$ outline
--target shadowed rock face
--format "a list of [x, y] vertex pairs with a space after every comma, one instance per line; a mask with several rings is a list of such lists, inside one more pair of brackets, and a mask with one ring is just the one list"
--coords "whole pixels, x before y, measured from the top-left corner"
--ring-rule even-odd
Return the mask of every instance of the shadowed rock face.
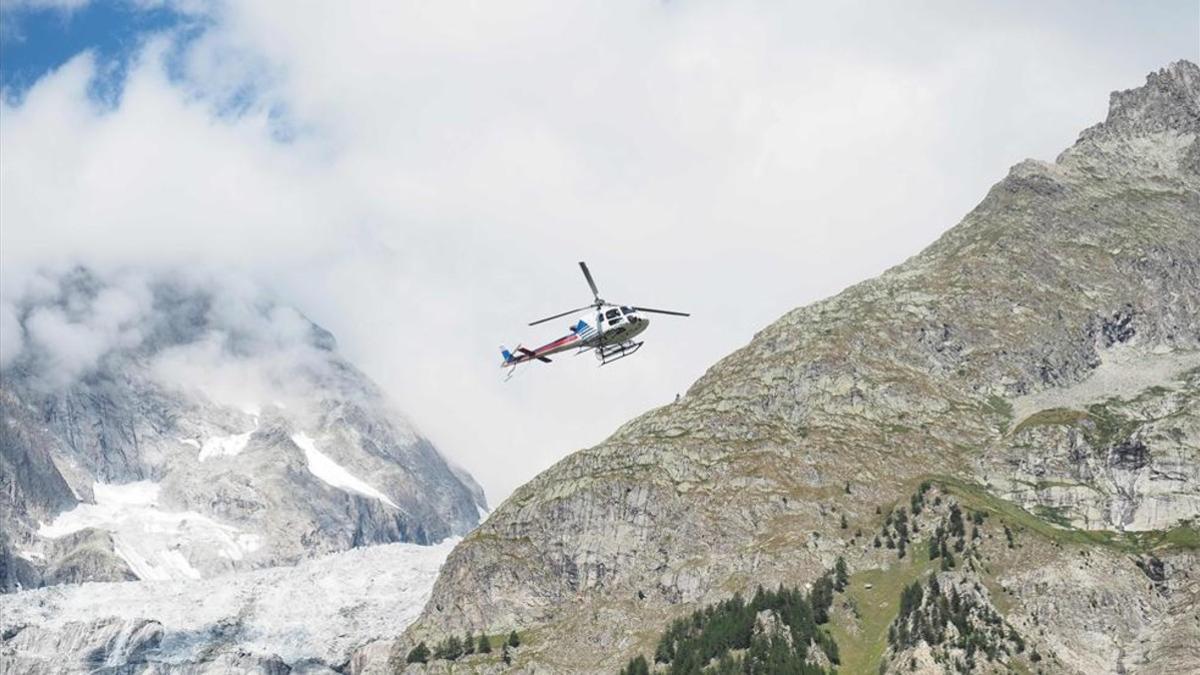
[[[1114, 94], [1107, 121], [1089, 129], [1053, 163], [1028, 160], [1014, 167], [972, 212], [925, 251], [879, 277], [787, 314], [709, 370], [680, 401], [628, 422], [602, 445], [571, 455], [517, 491], [450, 555], [421, 619], [397, 645], [396, 655], [418, 640], [451, 632], [530, 630], [542, 644], [531, 662], [556, 670], [613, 669], [640, 649], [667, 618], [756, 585], [809, 582], [837, 556], [847, 552], [838, 517], [859, 521], [907, 494], [924, 476], [955, 476], [1027, 506], [1053, 507], [1054, 521], [1107, 530], [1164, 530], [1200, 514], [1200, 426], [1196, 418], [1200, 347], [1200, 68], [1182, 61], [1150, 76], [1143, 88]], [[1054, 578], [1063, 558], [1046, 558], [1042, 572]], [[1085, 617], [1064, 616], [1065, 636]], [[1053, 492], [1069, 481], [1069, 496]]]
[[470, 477], [452, 466], [385, 399], [373, 382], [338, 355], [333, 337], [295, 311], [236, 288], [163, 276], [102, 276], [83, 268], [41, 278], [38, 287], [17, 301], [26, 347], [4, 370], [0, 398], [0, 582], [6, 589], [69, 581], [196, 577], [227, 570], [291, 563], [323, 553], [383, 542], [430, 543], [469, 531], [477, 522], [484, 495]]

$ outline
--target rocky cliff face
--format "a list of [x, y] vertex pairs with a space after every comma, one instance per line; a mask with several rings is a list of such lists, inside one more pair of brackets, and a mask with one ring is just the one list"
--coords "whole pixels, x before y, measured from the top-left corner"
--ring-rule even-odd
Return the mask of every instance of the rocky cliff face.
[[[1200, 427], [1196, 424], [1200, 355], [1200, 68], [1181, 61], [1150, 76], [1142, 88], [1113, 94], [1108, 120], [1085, 131], [1054, 163], [1027, 161], [1015, 166], [962, 221], [917, 257], [827, 300], [792, 311], [708, 371], [680, 401], [632, 420], [599, 446], [571, 455], [519, 490], [451, 553], [423, 615], [395, 651], [450, 632], [526, 630], [531, 640], [518, 664], [557, 671], [613, 669], [638, 651], [652, 654], [654, 636], [668, 618], [757, 584], [806, 584], [842, 554], [857, 573], [898, 565], [857, 533], [879, 529], [881, 516], [925, 479], [943, 477], [946, 495], [1008, 518], [1004, 531], [1029, 532], [1028, 554], [973, 574], [980, 583], [994, 583], [1011, 568], [1014, 582], [1050, 594], [1108, 593], [1106, 602], [1144, 604], [1140, 627], [1162, 629], [1171, 601], [1195, 610], [1194, 592], [1157, 597], [1125, 551], [1155, 550], [1182, 576], [1196, 567], [1194, 519], [1200, 514]], [[1136, 634], [1099, 635], [1069, 602], [1058, 606], [1056, 624], [1021, 625], [1062, 670], [1088, 672], [1147, 666], [1106, 656], [1131, 651]], [[1077, 574], [1079, 585], [1068, 591], [1075, 550], [1094, 551], [1107, 571]], [[1014, 617], [1039, 616], [1034, 593], [997, 604]], [[1157, 646], [1166, 654], [1185, 644], [1183, 634]], [[1105, 590], [1110, 574], [1128, 576], [1130, 584]], [[1089, 641], [1103, 641], [1108, 652], [1088, 651]], [[1109, 534], [1075, 538], [1073, 528]]]
[[197, 578], [224, 571], [290, 563], [320, 554], [376, 543], [399, 542], [431, 543], [472, 529], [484, 504], [482, 491], [462, 471], [451, 466], [385, 399], [375, 385], [338, 354], [333, 337], [295, 311], [234, 285], [181, 277], [98, 273], [77, 269], [36, 278], [14, 302], [24, 342], [22, 351], [4, 367], [0, 401], [0, 578], [7, 589], [68, 581]]

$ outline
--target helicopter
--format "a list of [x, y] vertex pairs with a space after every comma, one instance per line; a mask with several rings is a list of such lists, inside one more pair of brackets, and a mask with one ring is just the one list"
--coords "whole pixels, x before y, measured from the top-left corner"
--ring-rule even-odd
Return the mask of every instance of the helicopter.
[[610, 303], [600, 297], [597, 286], [586, 263], [580, 260], [579, 266], [593, 294], [593, 303], [531, 322], [528, 326], [534, 326], [575, 313], [587, 310], [586, 314], [577, 317], [574, 323], [569, 326], [569, 334], [535, 349], [518, 346], [515, 353], [501, 346], [503, 360], [500, 367], [511, 368], [509, 376], [518, 365], [536, 360], [546, 363], [552, 362], [550, 355], [574, 350], [577, 355], [591, 349], [602, 366], [631, 355], [639, 350], [644, 343], [634, 339], [648, 328], [649, 320], [642, 314], [649, 313], [688, 317], [690, 313], [636, 306]]

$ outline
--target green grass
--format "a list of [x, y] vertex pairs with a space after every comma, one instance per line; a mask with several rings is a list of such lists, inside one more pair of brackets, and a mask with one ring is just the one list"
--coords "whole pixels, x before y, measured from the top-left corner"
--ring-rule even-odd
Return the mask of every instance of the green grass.
[[[887, 638], [888, 628], [898, 613], [900, 596], [902, 589], [934, 568], [927, 557], [927, 547], [919, 543], [910, 546], [908, 555], [886, 570], [876, 568], [860, 571], [852, 575], [845, 593], [857, 608], [859, 616], [857, 634], [852, 634], [846, 629], [844, 615], [839, 612], [831, 623], [831, 632], [837, 643], [841, 662], [839, 672], [851, 675], [875, 675], [888, 645]], [[835, 605], [842, 601], [840, 596], [835, 598]], [[870, 591], [865, 588], [866, 584], [872, 584]]]
[[1170, 530], [1129, 533], [1125, 535], [1138, 549], [1147, 551], [1170, 550], [1200, 550], [1200, 530], [1192, 520], [1176, 526]]
[[1088, 405], [1088, 418], [1094, 423], [1094, 429], [1085, 432], [1088, 441], [1093, 447], [1102, 448], [1108, 448], [1127, 438], [1136, 430], [1140, 423], [1121, 416], [1111, 409], [1107, 403]]
[[1074, 426], [1088, 418], [1088, 414], [1082, 411], [1060, 408], [1055, 408], [1037, 412], [1022, 420], [1013, 431], [1014, 436], [1028, 429], [1040, 426]]
[[1034, 509], [1035, 515], [1045, 520], [1061, 527], [1067, 528], [1072, 527], [1072, 522], [1064, 511], [1064, 507], [1054, 506], [1036, 505]]
[[1011, 403], [1002, 397], [992, 394], [987, 399], [983, 405], [984, 414], [994, 415], [1001, 418], [996, 427], [998, 431], [1002, 434], [1007, 432], [1012, 423], [1014, 411]]
[[1013, 481], [1026, 486], [1034, 490], [1039, 491], [1056, 488], [1072, 489], [1075, 488], [1082, 488], [1102, 494], [1107, 494], [1096, 486], [1085, 483], [1057, 480], [1047, 480], [1029, 481], [1017, 479]]

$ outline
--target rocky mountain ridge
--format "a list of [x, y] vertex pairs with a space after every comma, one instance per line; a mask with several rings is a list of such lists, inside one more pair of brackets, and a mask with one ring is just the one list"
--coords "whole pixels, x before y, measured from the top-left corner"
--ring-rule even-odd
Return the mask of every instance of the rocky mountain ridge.
[[0, 391], [0, 580], [7, 589], [65, 582], [198, 578], [229, 571], [288, 564], [322, 554], [377, 543], [404, 542], [427, 544], [470, 531], [486, 506], [481, 490], [465, 473], [449, 464], [386, 399], [373, 383], [338, 354], [334, 337], [295, 311], [254, 291], [207, 279], [120, 273], [105, 275], [81, 268], [37, 277], [14, 303], [24, 342], [20, 353], [3, 367]]
[[[1023, 587], [1021, 594], [980, 594], [980, 600], [1026, 633], [1029, 643], [1064, 672], [1164, 672], [1200, 662], [1174, 617], [1196, 610], [1200, 461], [1200, 357], [1200, 68], [1183, 60], [1149, 76], [1143, 88], [1113, 94], [1107, 120], [1087, 130], [1053, 163], [1028, 160], [1014, 167], [972, 212], [925, 251], [879, 277], [786, 315], [713, 367], [678, 402], [631, 420], [600, 446], [572, 454], [517, 491], [451, 553], [421, 618], [396, 645], [391, 665], [420, 671], [401, 658], [412, 644], [451, 633], [524, 631], [529, 637], [517, 668], [557, 672], [613, 671], [636, 653], [652, 654], [657, 634], [670, 618], [756, 585], [808, 583], [843, 555], [857, 578], [924, 572], [917, 562], [874, 547], [867, 536], [924, 481], [939, 480], [939, 491], [993, 517], [992, 539], [1016, 536], [1013, 548], [993, 547], [970, 574], [972, 583]], [[892, 648], [845, 657], [873, 672], [908, 663], [911, 653]], [[1144, 583], [1148, 555], [1165, 575], [1162, 587]], [[952, 668], [928, 658], [928, 673]], [[1136, 619], [1119, 614], [1134, 605], [1143, 609]], [[855, 618], [856, 636], [868, 629]]]

